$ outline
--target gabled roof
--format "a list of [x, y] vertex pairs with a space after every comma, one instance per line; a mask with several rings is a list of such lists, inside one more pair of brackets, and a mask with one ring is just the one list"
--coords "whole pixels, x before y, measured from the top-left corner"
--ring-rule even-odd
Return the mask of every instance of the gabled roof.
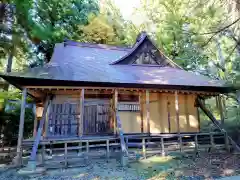
[[[72, 41], [67, 41], [55, 45], [54, 52], [50, 62], [43, 67], [39, 67], [30, 69], [26, 72], [13, 73], [0, 75], [0, 77], [19, 87], [26, 85], [33, 86], [94, 86], [123, 87], [152, 88], [185, 89], [190, 90], [224, 92], [229, 89], [223, 81], [212, 80], [207, 77], [188, 72], [182, 69], [172, 61], [162, 54], [151, 41], [146, 34], [142, 34], [135, 44], [132, 48], [126, 47], [121, 47], [98, 44], [80, 43]], [[134, 63], [141, 53], [145, 52], [157, 62], [153, 65], [147, 64], [138, 65]]]
[[[135, 57], [137, 53], [141, 53], [145, 51], [145, 52], [150, 53], [156, 57], [155, 62], [160, 66], [167, 66], [175, 68], [182, 68], [174, 62], [161, 52], [154, 43], [155, 42], [151, 41], [146, 32], [141, 32], [143, 33], [139, 34], [135, 44], [132, 48], [128, 53], [118, 60], [110, 64], [113, 64], [111, 65], [122, 64], [135, 64], [133, 63], [137, 60], [135, 58], [133, 62], [132, 60], [134, 55]], [[146, 45], [148, 46], [143, 46]], [[148, 52], [149, 51], [151, 52]], [[156, 52], [153, 52], [154, 51]]]

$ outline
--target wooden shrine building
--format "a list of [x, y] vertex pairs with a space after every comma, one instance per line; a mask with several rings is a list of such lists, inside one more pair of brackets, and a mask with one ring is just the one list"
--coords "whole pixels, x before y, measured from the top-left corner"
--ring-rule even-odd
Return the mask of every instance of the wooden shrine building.
[[66, 41], [55, 45], [54, 51], [50, 62], [41, 67], [31, 68], [27, 72], [3, 74], [0, 76], [13, 85], [23, 90], [22, 107], [19, 130], [18, 151], [18, 156], [21, 156], [21, 149], [25, 141], [22, 138], [23, 133], [25, 100], [27, 94], [33, 97], [37, 103], [37, 109], [36, 113], [38, 117], [34, 123], [35, 151], [33, 146], [32, 154], [33, 158], [36, 153], [36, 149], [41, 142], [59, 140], [76, 141], [91, 140], [95, 138], [115, 138], [133, 136], [150, 137], [154, 135], [180, 134], [197, 134], [200, 130], [200, 123], [198, 107], [200, 100], [206, 97], [215, 96], [232, 91], [231, 87], [225, 85], [225, 82], [211, 79], [207, 77], [186, 71], [164, 55], [154, 44], [147, 35], [146, 33], [141, 33], [132, 47], [120, 47], [98, 44], [81, 43], [72, 41]]

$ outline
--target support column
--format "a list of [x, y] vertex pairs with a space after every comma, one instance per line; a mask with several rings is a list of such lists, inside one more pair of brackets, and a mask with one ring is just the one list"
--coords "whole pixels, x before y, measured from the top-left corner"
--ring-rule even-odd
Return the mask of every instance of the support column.
[[178, 133], [180, 133], [180, 129], [179, 116], [179, 104], [178, 97], [178, 93], [179, 92], [175, 91], [175, 106], [176, 114], [177, 128]]
[[80, 98], [80, 116], [78, 130], [78, 135], [81, 136], [82, 136], [84, 132], [83, 133], [83, 128], [84, 114], [84, 89], [81, 89]]
[[25, 112], [26, 100], [27, 94], [27, 90], [25, 87], [22, 92], [21, 110], [20, 118], [19, 129], [18, 138], [17, 149], [17, 153], [16, 162], [15, 162], [17, 166], [21, 165], [22, 159], [22, 143], [24, 128], [24, 124]]
[[149, 90], [146, 90], [146, 115], [147, 129], [147, 133], [151, 134], [150, 133], [150, 111], [149, 96]]

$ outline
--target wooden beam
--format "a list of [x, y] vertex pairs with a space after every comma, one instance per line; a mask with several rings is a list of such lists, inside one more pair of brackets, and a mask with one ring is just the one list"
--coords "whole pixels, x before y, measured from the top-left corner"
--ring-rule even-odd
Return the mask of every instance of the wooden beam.
[[79, 120], [78, 133], [79, 136], [82, 136], [84, 132], [83, 129], [83, 125], [84, 121], [83, 123], [84, 119], [84, 94], [85, 92], [84, 91], [86, 90], [82, 89], [80, 95], [80, 116]]
[[114, 132], [116, 135], [117, 131], [116, 125], [117, 121], [116, 117], [118, 112], [118, 91], [119, 90], [115, 89], [114, 94], [114, 115], [113, 120], [114, 118]]
[[177, 129], [178, 133], [180, 133], [180, 129], [179, 114], [179, 106], [178, 93], [179, 92], [175, 91], [175, 105], [176, 115]]
[[25, 110], [26, 102], [27, 94], [27, 90], [25, 87], [22, 92], [21, 110], [20, 118], [19, 131], [18, 135], [17, 152], [17, 156], [16, 161], [17, 159], [16, 164], [17, 166], [21, 164], [22, 160], [22, 153], [21, 153], [23, 134], [24, 130], [24, 126]]
[[149, 96], [149, 90], [146, 90], [146, 115], [147, 129], [147, 133], [150, 133], [150, 111]]
[[[111, 90], [117, 88], [115, 87], [96, 87], [82, 86], [77, 87], [61, 86], [24, 86], [27, 88], [33, 90], [31, 89], [37, 90], [41, 89], [42, 90], [78, 90], [83, 88], [86, 90]], [[181, 93], [198, 94], [214, 96], [220, 94], [217, 92], [209, 92], [203, 91], [185, 90], [178, 90], [180, 94]], [[145, 88], [118, 88], [120, 94], [120, 92], [128, 91], [132, 92], [136, 91], [136, 92], [140, 91], [144, 92], [142, 91], [148, 90]], [[151, 89], [147, 89], [151, 92], [164, 92], [169, 93], [167, 92], [174, 93], [174, 90], [172, 89], [159, 89], [153, 88]]]

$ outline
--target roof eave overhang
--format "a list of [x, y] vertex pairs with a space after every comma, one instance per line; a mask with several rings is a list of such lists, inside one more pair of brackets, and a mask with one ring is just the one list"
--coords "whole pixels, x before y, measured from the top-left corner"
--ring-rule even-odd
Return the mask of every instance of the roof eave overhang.
[[103, 87], [124, 88], [129, 88], [150, 89], [161, 89], [174, 90], [195, 91], [213, 92], [222, 93], [228, 93], [236, 91], [237, 89], [231, 86], [222, 86], [224, 87], [216, 86], [204, 86], [178, 85], [156, 84], [151, 84], [123, 83], [105, 82], [101, 82], [79, 81], [60, 80], [48, 79], [30, 78], [24, 77], [10, 76], [4, 75], [0, 75], [0, 76], [11, 84], [20, 89], [24, 87], [31, 86], [38, 88], [36, 87], [41, 87], [45, 86], [50, 87], [61, 87], [59, 86], [68, 87]]

